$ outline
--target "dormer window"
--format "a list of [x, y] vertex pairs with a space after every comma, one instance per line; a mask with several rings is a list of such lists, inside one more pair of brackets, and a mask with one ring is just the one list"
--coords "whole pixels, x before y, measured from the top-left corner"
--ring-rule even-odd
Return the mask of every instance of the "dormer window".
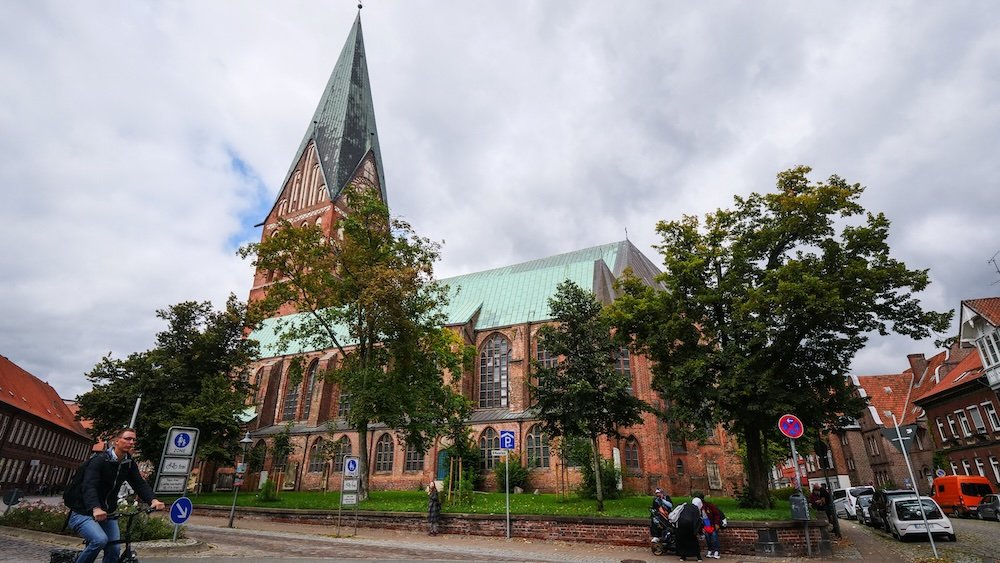
[[989, 368], [1000, 364], [1000, 342], [996, 330], [994, 330], [982, 337], [976, 342], [985, 368]]

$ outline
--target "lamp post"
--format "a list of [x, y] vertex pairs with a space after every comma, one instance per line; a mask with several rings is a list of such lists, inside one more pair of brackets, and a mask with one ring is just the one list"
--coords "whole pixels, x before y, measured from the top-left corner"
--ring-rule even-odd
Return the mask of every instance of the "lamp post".
[[[239, 473], [238, 471], [234, 473], [234, 495], [229, 520], [228, 527], [232, 529], [234, 520], [237, 497], [241, 483], [237, 484], [236, 479]], [[249, 447], [253, 440], [251, 439], [249, 431], [247, 432], [244, 438], [240, 440], [243, 452], [243, 463], [245, 464]], [[237, 465], [237, 471], [239, 468]]]
[[[893, 421], [898, 441], [906, 463], [914, 493], [916, 494], [917, 503], [932, 549], [935, 558], [938, 558], [938, 554], [931, 530], [930, 530], [923, 504], [910, 462], [907, 451], [907, 444], [905, 443], [900, 431], [899, 424], [893, 412], [887, 410], [884, 413], [890, 415]], [[910, 440], [909, 436], [906, 440]]]

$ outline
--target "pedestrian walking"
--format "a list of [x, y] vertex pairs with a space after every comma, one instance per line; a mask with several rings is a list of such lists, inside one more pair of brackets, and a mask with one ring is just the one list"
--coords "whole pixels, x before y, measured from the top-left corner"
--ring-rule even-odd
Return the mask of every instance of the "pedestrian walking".
[[441, 505], [436, 485], [433, 481], [429, 484], [428, 493], [428, 511], [429, 535], [438, 535], [438, 524], [440, 516]]
[[702, 561], [698, 536], [703, 530], [703, 521], [701, 513], [702, 503], [701, 499], [694, 497], [689, 503], [685, 503], [677, 519], [676, 525], [677, 529], [676, 552], [681, 561], [686, 561], [693, 556], [698, 561]]

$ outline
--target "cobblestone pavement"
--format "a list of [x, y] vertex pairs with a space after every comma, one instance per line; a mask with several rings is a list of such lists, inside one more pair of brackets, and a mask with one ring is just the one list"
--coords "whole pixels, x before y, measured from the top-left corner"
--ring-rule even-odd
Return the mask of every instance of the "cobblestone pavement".
[[[940, 556], [955, 563], [1000, 563], [1000, 523], [976, 520], [952, 518], [957, 538], [956, 543], [942, 540], [935, 540], [935, 546]], [[886, 533], [874, 528], [853, 523], [845, 523], [852, 528], [852, 536], [856, 537], [861, 534], [867, 535], [875, 545], [883, 545], [883, 551], [896, 553], [904, 561], [911, 562], [934, 557], [930, 542], [926, 539], [903, 542], [896, 540]]]
[[49, 551], [54, 546], [47, 544], [38, 543], [26, 540], [11, 538], [0, 535], [0, 561], [9, 561], [26, 562], [30, 561], [37, 562], [49, 560]]

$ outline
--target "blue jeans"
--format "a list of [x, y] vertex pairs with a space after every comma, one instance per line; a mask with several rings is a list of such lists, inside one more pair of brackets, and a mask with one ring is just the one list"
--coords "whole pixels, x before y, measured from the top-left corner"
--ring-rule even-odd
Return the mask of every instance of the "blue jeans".
[[104, 550], [103, 563], [117, 563], [119, 559], [120, 544], [106, 545], [110, 542], [116, 542], [121, 538], [117, 519], [106, 519], [102, 522], [98, 522], [90, 515], [80, 514], [75, 511], [71, 513], [68, 526], [84, 539], [87, 544], [85, 548], [77, 558], [75, 563], [92, 563], [96, 561], [97, 555], [102, 549]]
[[716, 530], [711, 533], [705, 533], [706, 543], [706, 547], [709, 552], [718, 552], [720, 548], [719, 533], [720, 531]]

